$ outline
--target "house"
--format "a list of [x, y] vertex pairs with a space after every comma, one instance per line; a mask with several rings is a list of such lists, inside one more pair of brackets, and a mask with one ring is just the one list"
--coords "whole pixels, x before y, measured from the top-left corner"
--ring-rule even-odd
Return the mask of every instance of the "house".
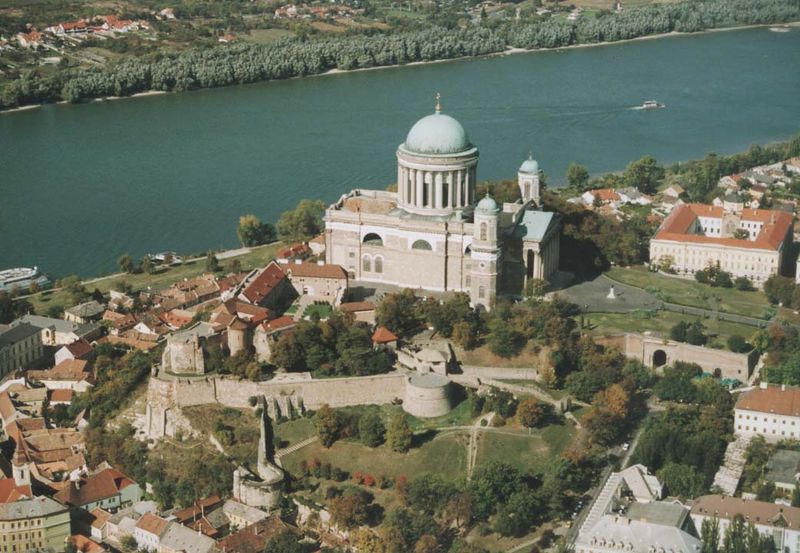
[[107, 537], [106, 526], [107, 522], [113, 514], [98, 507], [92, 510], [89, 514], [88, 520], [90, 521], [90, 535], [93, 540], [101, 542]]
[[145, 513], [137, 522], [133, 531], [132, 536], [135, 540], [139, 549], [144, 549], [148, 551], [157, 551], [159, 547], [161, 538], [165, 533], [170, 523], [163, 518], [151, 513]]
[[55, 356], [55, 364], [57, 365], [63, 361], [72, 360], [81, 360], [86, 359], [93, 350], [92, 346], [85, 340], [80, 339], [78, 341], [63, 346], [56, 351]]
[[54, 495], [54, 499], [63, 504], [73, 508], [90, 512], [97, 508], [113, 511], [134, 504], [142, 499], [142, 490], [136, 482], [120, 472], [112, 468], [107, 468], [93, 474], [71, 481]]
[[230, 527], [234, 529], [242, 529], [267, 519], [270, 516], [262, 510], [249, 506], [234, 499], [230, 499], [225, 501], [222, 507], [222, 511], [228, 519]]
[[284, 271], [298, 295], [306, 296], [316, 301], [323, 301], [335, 306], [340, 304], [348, 289], [348, 275], [344, 268], [338, 265], [319, 263], [304, 263], [299, 261], [285, 266]]
[[288, 303], [294, 296], [291, 285], [288, 280], [286, 274], [276, 262], [272, 261], [266, 267], [251, 271], [240, 285], [236, 292], [238, 299], [244, 302], [273, 309]]
[[47, 389], [44, 387], [35, 387], [33, 388], [26, 388], [13, 392], [14, 401], [19, 404], [19, 408], [31, 416], [36, 417], [42, 416], [44, 403], [47, 399]]
[[10, 503], [27, 498], [32, 498], [33, 494], [30, 485], [18, 485], [13, 478], [0, 479], [0, 504]]
[[666, 198], [671, 198], [678, 199], [681, 195], [685, 193], [685, 189], [678, 184], [674, 184], [663, 190], [662, 195]]
[[134, 329], [130, 329], [117, 335], [111, 334], [98, 340], [98, 343], [109, 343], [116, 346], [127, 348], [132, 350], [147, 351], [157, 346], [159, 342], [159, 336], [151, 334], [145, 334], [138, 332]]
[[238, 319], [253, 326], [260, 324], [268, 320], [271, 316], [270, 310], [262, 307], [232, 298], [218, 305], [210, 315], [209, 322], [216, 330], [221, 332], [226, 328], [236, 319]]
[[260, 553], [266, 550], [266, 547], [269, 542], [278, 536], [288, 532], [296, 534], [299, 534], [299, 530], [295, 527], [286, 523], [277, 515], [272, 515], [227, 536], [219, 541], [218, 548], [223, 551], [242, 553]]
[[28, 370], [26, 375], [29, 380], [42, 383], [48, 390], [63, 389], [68, 389], [82, 393], [94, 386], [95, 381], [90, 369], [89, 362], [81, 359], [68, 359], [49, 369], [43, 370]]
[[[0, 535], [0, 551], [16, 552], [49, 550], [54, 551], [63, 551], [65, 542], [71, 534], [70, 527], [70, 514], [68, 509], [48, 497], [41, 496], [0, 504]], [[36, 532], [30, 529], [37, 528]]]
[[764, 481], [771, 483], [775, 486], [776, 490], [783, 492], [786, 496], [790, 496], [797, 484], [800, 473], [800, 452], [784, 449], [779, 449], [772, 454], [767, 463], [764, 475]]
[[175, 20], [176, 18], [173, 8], [164, 8], [158, 12], [157, 19], [166, 20]]
[[[34, 481], [57, 490], [63, 478], [72, 478], [86, 472], [86, 462], [83, 454], [85, 450], [85, 438], [83, 433], [73, 428], [57, 428], [49, 429], [43, 427], [43, 419], [26, 419], [11, 424], [7, 431], [15, 443], [14, 453], [11, 461], [14, 478], [19, 485], [30, 484]], [[38, 422], [41, 421], [42, 425], [30, 424]]]
[[800, 388], [784, 386], [775, 386], [762, 382], [759, 387], [740, 394], [734, 409], [734, 432], [736, 436], [750, 437], [763, 436], [767, 441], [776, 442], [782, 440], [800, 438]]
[[588, 190], [581, 195], [581, 199], [584, 204], [591, 207], [597, 204], [604, 205], [602, 204], [616, 203], [620, 202], [621, 198], [619, 194], [616, 190], [609, 188], [604, 188], [602, 189]]
[[190, 324], [194, 318], [194, 313], [181, 309], [172, 309], [172, 310], [160, 313], [158, 316], [159, 320], [172, 330], [178, 330]]
[[800, 508], [783, 505], [762, 501], [750, 500], [722, 495], [706, 495], [695, 499], [691, 508], [691, 516], [697, 529], [701, 528], [704, 520], [711, 518], [717, 518], [719, 526], [720, 546], [722, 546], [726, 531], [731, 522], [736, 515], [741, 515], [747, 523], [752, 523], [761, 535], [771, 537], [774, 543], [776, 551], [787, 553], [798, 553], [800, 549]]
[[374, 347], [378, 348], [381, 347], [391, 350], [395, 350], [397, 346], [398, 337], [384, 326], [379, 326], [372, 335], [372, 340]]
[[69, 308], [64, 311], [64, 320], [73, 322], [83, 324], [93, 321], [97, 321], [101, 319], [106, 307], [93, 300]]
[[161, 538], [157, 553], [210, 553], [216, 550], [216, 540], [174, 522], [169, 524]]
[[288, 263], [294, 261], [300, 261], [310, 256], [312, 251], [309, 245], [305, 243], [298, 244], [295, 244], [279, 251], [276, 257], [279, 263]]
[[81, 534], [73, 534], [69, 539], [69, 543], [80, 553], [104, 553], [109, 551], [106, 547]]
[[177, 283], [162, 291], [156, 299], [160, 307], [164, 309], [172, 309], [176, 307], [184, 308], [200, 304], [218, 297], [220, 294], [220, 290], [218, 282], [213, 274], [205, 274], [200, 276]]
[[110, 327], [110, 333], [113, 335], [118, 335], [132, 328], [137, 324], [137, 320], [133, 315], [120, 313], [116, 312], [117, 311], [106, 310], [102, 316], [102, 320], [108, 323]]
[[40, 329], [27, 323], [20, 323], [0, 331], [0, 378], [13, 372], [39, 363], [45, 357]]
[[122, 292], [111, 290], [109, 293], [110, 298], [108, 304], [108, 309], [115, 311], [119, 311], [122, 309], [132, 309], [134, 306], [134, 299]]
[[344, 302], [339, 305], [339, 309], [344, 313], [348, 313], [353, 315], [355, 321], [361, 321], [370, 324], [375, 324], [375, 311], [376, 307], [374, 303], [367, 301], [360, 301], [358, 302]]
[[63, 405], [70, 405], [74, 397], [74, 391], [71, 389], [55, 389], [50, 392], [49, 404], [50, 406]]
[[35, 30], [31, 30], [30, 32], [26, 33], [17, 33], [16, 38], [21, 47], [29, 49], [37, 49], [42, 43], [42, 34]]
[[230, 522], [223, 510], [223, 502], [219, 496], [212, 496], [195, 501], [193, 505], [181, 510], [172, 513], [175, 521], [195, 531], [212, 538], [217, 539], [221, 537], [226, 532], [230, 525]]

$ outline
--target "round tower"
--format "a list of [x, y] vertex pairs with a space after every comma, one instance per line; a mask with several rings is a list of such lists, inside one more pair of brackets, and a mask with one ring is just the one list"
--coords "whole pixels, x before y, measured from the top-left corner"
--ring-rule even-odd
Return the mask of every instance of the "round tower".
[[538, 208], [541, 204], [541, 194], [540, 171], [538, 162], [532, 158], [532, 154], [529, 154], [529, 158], [523, 162], [518, 171], [518, 184], [521, 196], [523, 202], [533, 201]]

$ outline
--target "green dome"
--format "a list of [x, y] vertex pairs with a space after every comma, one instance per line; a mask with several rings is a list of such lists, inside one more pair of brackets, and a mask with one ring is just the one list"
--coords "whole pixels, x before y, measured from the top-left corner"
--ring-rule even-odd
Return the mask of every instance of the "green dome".
[[487, 213], [495, 213], [499, 211], [499, 208], [495, 200], [487, 194], [483, 199], [481, 199], [477, 205], [477, 210]]
[[422, 118], [412, 127], [407, 136], [404, 146], [409, 152], [432, 155], [441, 154], [452, 154], [469, 150], [472, 146], [465, 130], [461, 124], [454, 118], [438, 112]]
[[523, 162], [518, 171], [522, 173], [533, 174], [538, 174], [539, 170], [538, 162], [530, 158]]

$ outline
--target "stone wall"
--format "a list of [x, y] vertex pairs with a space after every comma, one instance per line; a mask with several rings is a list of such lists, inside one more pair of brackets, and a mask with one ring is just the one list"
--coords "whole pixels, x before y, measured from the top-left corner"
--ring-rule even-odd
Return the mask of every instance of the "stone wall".
[[605, 345], [617, 347], [626, 356], [636, 358], [648, 366], [657, 370], [664, 366], [668, 366], [677, 361], [695, 363], [701, 366], [705, 372], [713, 373], [718, 370], [723, 378], [732, 378], [743, 382], [747, 381], [758, 360], [758, 353], [754, 351], [747, 353], [735, 353], [730, 351], [709, 348], [633, 333], [621, 335], [609, 336], [595, 338], [597, 342]]
[[534, 368], [518, 368], [486, 367], [461, 365], [462, 375], [467, 376], [480, 378], [499, 379], [528, 380], [539, 380], [540, 378], [538, 370]]

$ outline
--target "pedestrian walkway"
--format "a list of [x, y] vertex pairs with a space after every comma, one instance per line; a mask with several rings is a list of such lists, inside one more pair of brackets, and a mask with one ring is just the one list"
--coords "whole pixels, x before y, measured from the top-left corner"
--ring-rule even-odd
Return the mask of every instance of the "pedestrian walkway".
[[275, 456], [276, 460], [284, 456], [288, 455], [297, 451], [317, 441], [319, 437], [313, 436], [286, 448], [284, 448], [276, 451]]

